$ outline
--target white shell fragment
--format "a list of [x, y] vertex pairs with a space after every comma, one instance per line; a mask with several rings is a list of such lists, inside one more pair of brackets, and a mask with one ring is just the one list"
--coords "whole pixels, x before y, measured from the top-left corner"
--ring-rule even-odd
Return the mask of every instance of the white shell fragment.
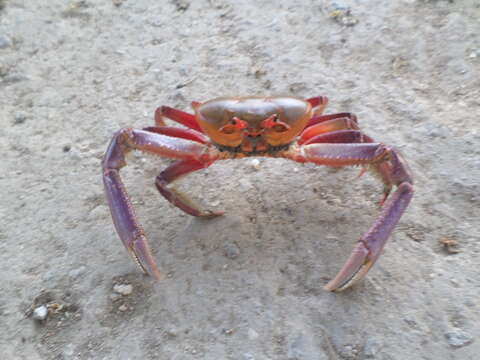
[[42, 321], [46, 319], [48, 314], [48, 310], [46, 306], [44, 305], [43, 305], [36, 307], [33, 311], [32, 318], [39, 321]]
[[260, 161], [257, 159], [252, 159], [250, 163], [250, 164], [255, 170], [259, 170], [260, 168]]

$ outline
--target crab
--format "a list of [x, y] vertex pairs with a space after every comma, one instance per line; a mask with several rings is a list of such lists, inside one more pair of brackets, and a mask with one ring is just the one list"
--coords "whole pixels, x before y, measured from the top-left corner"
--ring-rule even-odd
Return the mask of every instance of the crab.
[[[138, 220], [120, 175], [120, 169], [126, 165], [126, 155], [133, 149], [176, 160], [156, 177], [155, 184], [161, 195], [172, 204], [191, 216], [208, 218], [220, 216], [223, 212], [202, 209], [172, 187], [174, 181], [185, 175], [208, 167], [218, 160], [233, 159], [248, 157], [268, 157], [283, 158], [302, 163], [309, 162], [333, 167], [362, 166], [362, 172], [369, 169], [382, 180], [384, 186], [380, 214], [372, 226], [358, 241], [346, 263], [332, 280], [324, 288], [329, 291], [344, 290], [362, 279], [379, 257], [389, 236], [413, 197], [413, 182], [411, 173], [402, 156], [393, 148], [375, 141], [360, 130], [356, 116], [350, 113], [322, 114], [328, 102], [327, 96], [319, 96], [306, 99], [292, 97], [223, 97], [204, 102], [192, 102], [193, 114], [165, 106], [159, 107], [155, 113], [155, 126], [140, 129], [124, 128], [115, 133], [107, 149], [102, 162], [104, 189], [116, 231], [130, 255], [145, 273], [159, 279], [163, 278], [154, 261], [144, 230]], [[166, 126], [165, 117], [181, 124], [185, 128]]]

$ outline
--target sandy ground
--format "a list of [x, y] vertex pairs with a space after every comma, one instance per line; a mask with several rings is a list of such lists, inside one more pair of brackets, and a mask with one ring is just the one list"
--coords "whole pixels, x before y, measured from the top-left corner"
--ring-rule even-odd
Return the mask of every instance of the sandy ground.
[[[0, 194], [2, 202], [0, 209], [0, 346], [3, 359], [226, 359], [245, 360], [288, 359], [447, 359], [474, 360], [480, 357], [480, 231], [480, 124], [480, 4], [477, 0], [433, 1], [257, 1], [162, 1], [144, 0], [34, 1], [0, 0]], [[346, 260], [356, 240], [376, 218], [382, 186], [371, 176], [355, 179], [358, 169], [331, 169], [272, 159], [260, 159], [260, 170], [249, 159], [219, 163], [182, 180], [180, 186], [208, 206], [226, 211], [226, 216], [205, 222], [183, 214], [159, 196], [153, 184], [155, 176], [170, 161], [136, 153], [129, 158], [129, 166], [122, 172], [159, 265], [168, 276], [162, 283], [144, 276], [132, 262], [115, 233], [102, 190], [100, 161], [113, 132], [124, 126], [151, 126], [154, 109], [161, 104], [187, 109], [191, 100], [205, 101], [222, 95], [284, 94], [305, 97], [325, 95], [330, 98], [329, 112], [351, 111], [357, 114], [364, 132], [403, 151], [415, 175], [415, 198], [387, 245], [383, 255], [364, 282], [340, 294], [326, 292], [322, 288]], [[43, 321], [34, 320], [31, 308], [48, 306], [48, 317]]]

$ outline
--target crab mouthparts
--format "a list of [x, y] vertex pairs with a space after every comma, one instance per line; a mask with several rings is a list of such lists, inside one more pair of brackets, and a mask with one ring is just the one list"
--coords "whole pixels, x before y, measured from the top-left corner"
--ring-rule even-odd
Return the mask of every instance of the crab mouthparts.
[[247, 153], [264, 152], [268, 150], [268, 145], [263, 137], [262, 138], [263, 129], [258, 130], [254, 129], [251, 131], [249, 130], [245, 131], [242, 143], [241, 145], [242, 151]]

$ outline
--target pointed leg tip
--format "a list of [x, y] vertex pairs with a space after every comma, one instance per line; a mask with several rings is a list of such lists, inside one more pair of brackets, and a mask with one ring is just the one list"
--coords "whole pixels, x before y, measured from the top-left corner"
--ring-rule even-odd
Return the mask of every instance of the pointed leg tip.
[[223, 211], [217, 211], [205, 210], [198, 216], [205, 218], [213, 218], [221, 216], [222, 216], [226, 213]]
[[159, 271], [157, 266], [153, 257], [145, 236], [141, 235], [143, 236], [138, 237], [136, 241], [129, 247], [127, 249], [134, 260], [144, 273], [151, 276], [157, 280], [161, 280], [166, 277]]
[[166, 275], [162, 272], [160, 272], [155, 264], [140, 263], [140, 261], [137, 261], [145, 275], [149, 276], [153, 278], [157, 281], [162, 281], [166, 279]]
[[367, 171], [365, 167], [362, 167], [358, 174], [355, 178], [356, 179], [358, 179], [362, 177], [366, 172]]
[[336, 279], [333, 279], [329, 282], [323, 287], [326, 291], [338, 293], [348, 289], [357, 284], [364, 276], [365, 275], [361, 275], [357, 276], [360, 272], [361, 268], [349, 279], [336, 281]]
[[337, 289], [331, 281], [327, 283], [323, 288], [325, 290], [331, 292], [337, 292]]
[[333, 279], [327, 283], [323, 288], [327, 291], [332, 292], [337, 292], [335, 293], [341, 292], [345, 290], [350, 287], [356, 283], [356, 280], [352, 281], [349, 280], [343, 283], [336, 280], [337, 279]]
[[154, 269], [153, 273], [147, 274], [153, 277], [156, 281], [162, 281], [166, 279], [166, 275], [162, 272], [161, 273], [158, 269]]
[[166, 126], [166, 124], [163, 118], [163, 106], [161, 107], [159, 107], [155, 110], [154, 117], [155, 122], [156, 126]]
[[365, 277], [374, 262], [368, 259], [369, 253], [361, 241], [354, 249], [350, 257], [342, 268], [334, 278], [324, 286], [325, 291], [340, 292], [350, 287], [358, 282]]

